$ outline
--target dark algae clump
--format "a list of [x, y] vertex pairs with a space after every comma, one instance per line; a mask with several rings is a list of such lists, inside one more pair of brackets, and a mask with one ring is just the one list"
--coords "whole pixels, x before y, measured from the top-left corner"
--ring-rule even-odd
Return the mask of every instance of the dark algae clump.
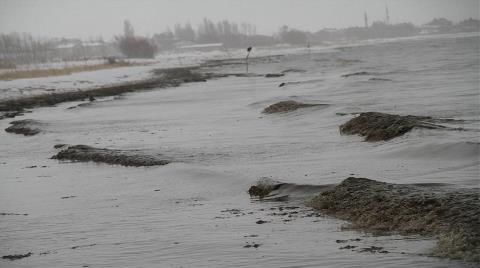
[[414, 116], [410, 115], [405, 116], [374, 112], [365, 112], [367, 113], [362, 113], [358, 116], [352, 119], [340, 126], [340, 133], [350, 135], [357, 134], [365, 137], [365, 141], [386, 141], [402, 135], [416, 127], [429, 128], [446, 128], [442, 126], [429, 123], [432, 119], [431, 117]]
[[263, 110], [263, 113], [270, 114], [275, 113], [288, 112], [296, 110], [302, 108], [318, 106], [327, 105], [325, 104], [310, 104], [298, 102], [290, 100], [288, 101], [282, 101], [274, 104], [267, 107]]
[[98, 148], [96, 148], [84, 145], [77, 145], [73, 146], [69, 146], [65, 149], [61, 150], [59, 153], [52, 157], [52, 159], [77, 161], [84, 162], [94, 162], [118, 165], [127, 166], [133, 166], [137, 167], [142, 166], [146, 166], [165, 165], [171, 162], [171, 161], [164, 158], [160, 158], [160, 156], [153, 156], [141, 154], [137, 151], [130, 151]]
[[18, 260], [24, 258], [30, 257], [30, 256], [34, 254], [32, 252], [28, 252], [30, 253], [22, 254], [8, 255], [2, 256], [2, 259], [10, 260], [11, 261]]
[[346, 74], [342, 75], [343, 78], [347, 78], [353, 76], [358, 76], [371, 75], [375, 75], [376, 73], [367, 72], [365, 71], [360, 71], [362, 72], [358, 72]]
[[267, 78], [272, 78], [281, 77], [285, 75], [284, 73], [269, 73], [264, 76]]
[[41, 130], [37, 127], [42, 124], [41, 123], [35, 120], [27, 119], [23, 120], [19, 120], [10, 122], [11, 126], [5, 129], [6, 132], [18, 134], [22, 134], [25, 136], [32, 136], [37, 134], [41, 132]]
[[432, 235], [439, 239], [432, 252], [433, 256], [453, 258], [476, 262], [480, 262], [480, 214], [479, 189], [468, 189], [456, 190], [440, 188], [433, 189], [424, 186], [412, 185], [393, 184], [362, 178], [349, 177], [331, 190], [324, 191], [307, 203], [312, 207], [318, 209], [327, 214], [351, 222], [351, 227], [374, 231], [397, 232], [404, 234], [413, 234]]
[[253, 197], [263, 198], [267, 196], [273, 191], [278, 190], [285, 183], [279, 183], [281, 182], [274, 181], [269, 178], [263, 177], [264, 178], [260, 178], [256, 185], [251, 186], [248, 191], [249, 195]]

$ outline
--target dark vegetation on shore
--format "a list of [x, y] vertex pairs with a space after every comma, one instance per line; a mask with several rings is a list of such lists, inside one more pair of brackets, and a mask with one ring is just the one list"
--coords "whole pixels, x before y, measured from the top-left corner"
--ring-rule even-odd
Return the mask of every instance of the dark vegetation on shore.
[[251, 186], [248, 191], [249, 195], [254, 197], [263, 198], [267, 196], [273, 191], [277, 190], [283, 185], [285, 184], [281, 183], [271, 183], [268, 181], [264, 181], [266, 182], [260, 182], [256, 185]]
[[363, 71], [359, 72], [358, 72], [346, 74], [345, 74], [340, 77], [347, 78], [353, 76], [360, 76], [373, 75], [377, 75], [378, 73], [369, 72]]
[[10, 260], [11, 261], [18, 260], [24, 258], [30, 257], [30, 256], [34, 254], [30, 252], [25, 254], [20, 254], [8, 255], [2, 256], [2, 259]]
[[285, 75], [284, 73], [269, 73], [264, 76], [267, 78], [274, 78], [281, 77]]
[[103, 87], [81, 91], [72, 91], [39, 95], [30, 97], [7, 100], [0, 101], [0, 112], [8, 112], [13, 115], [15, 114], [11, 112], [20, 112], [25, 109], [46, 106], [52, 106], [63, 102], [87, 100], [93, 98], [119, 95], [125, 93], [155, 88], [175, 87], [187, 82], [203, 82], [212, 76], [193, 71], [196, 68], [190, 67], [188, 68], [181, 68], [159, 69], [154, 71], [155, 77], [151, 79], [143, 81]]
[[349, 177], [333, 189], [325, 191], [308, 202], [309, 205], [329, 215], [352, 222], [351, 227], [374, 231], [399, 232], [403, 234], [413, 234], [432, 235], [438, 238], [438, 243], [432, 252], [432, 256], [446, 257], [469, 261], [480, 262], [480, 210], [478, 189], [469, 189], [455, 190], [415, 185], [406, 185], [385, 183], [368, 179]]
[[350, 222], [344, 228], [365, 231], [385, 235], [393, 234], [410, 235], [419, 235], [437, 238], [437, 244], [428, 254], [432, 256], [459, 259], [475, 263], [480, 262], [480, 200], [479, 189], [451, 188], [443, 184], [398, 184], [388, 183], [362, 178], [349, 177], [337, 185], [298, 185], [262, 179], [248, 189], [250, 197], [270, 201], [273, 197], [289, 195], [296, 191], [300, 190], [307, 194], [303, 197], [307, 199], [306, 205], [317, 210], [316, 216], [328, 215]]
[[82, 162], [93, 162], [117, 165], [138, 167], [143, 166], [152, 166], [169, 164], [172, 161], [162, 156], [154, 156], [142, 154], [138, 151], [132, 151], [96, 148], [84, 145], [77, 145], [71, 146], [58, 144], [54, 146], [56, 149], [66, 147], [52, 157], [52, 159], [77, 161]]
[[288, 101], [282, 101], [271, 105], [267, 107], [263, 110], [263, 113], [270, 114], [275, 113], [288, 112], [296, 110], [302, 108], [318, 106], [323, 106], [327, 104], [310, 104], [298, 102], [290, 100]]
[[18, 111], [14, 111], [10, 112], [5, 112], [1, 115], [0, 116], [0, 120], [7, 118], [15, 118], [13, 117], [18, 116], [25, 115], [22, 112]]
[[428, 128], [446, 128], [446, 127], [432, 123], [433, 119], [430, 117], [406, 115], [406, 116], [394, 115], [376, 112], [365, 112], [352, 119], [340, 126], [340, 133], [350, 135], [357, 134], [365, 137], [365, 141], [375, 142], [376, 141], [386, 141], [402, 135], [410, 131], [415, 127]]
[[11, 126], [5, 129], [6, 132], [18, 134], [22, 134], [25, 136], [32, 136], [37, 134], [41, 132], [41, 131], [42, 130], [37, 127], [43, 124], [35, 120], [30, 119], [27, 119], [23, 120], [19, 120], [10, 122]]

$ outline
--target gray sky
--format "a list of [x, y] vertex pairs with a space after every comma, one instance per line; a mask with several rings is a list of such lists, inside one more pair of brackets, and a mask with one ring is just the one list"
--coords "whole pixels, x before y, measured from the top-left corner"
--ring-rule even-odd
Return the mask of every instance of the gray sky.
[[155, 0], [0, 0], [0, 33], [6, 33], [14, 31], [31, 33], [36, 36], [78, 37], [85, 38], [102, 36], [107, 39], [122, 32], [123, 20], [129, 19], [133, 25], [137, 34], [144, 35], [161, 32], [178, 22], [191, 22], [194, 27], [205, 17], [216, 21], [226, 19], [236, 22], [249, 22], [257, 25], [257, 33], [270, 34], [275, 33], [282, 24], [303, 30], [316, 31], [323, 28], [337, 28], [363, 25], [363, 13], [367, 11], [370, 21], [381, 20], [385, 17], [385, 4], [389, 6], [391, 22], [395, 23], [408, 21], [417, 24], [423, 24], [435, 17], [444, 17], [456, 21], [471, 17], [479, 19], [479, 0]]

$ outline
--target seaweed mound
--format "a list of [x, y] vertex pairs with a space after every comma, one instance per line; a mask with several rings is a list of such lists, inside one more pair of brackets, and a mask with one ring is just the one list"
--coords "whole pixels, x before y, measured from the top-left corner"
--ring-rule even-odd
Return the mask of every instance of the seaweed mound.
[[321, 210], [325, 213], [351, 222], [353, 228], [361, 228], [374, 231], [398, 232], [408, 234], [435, 235], [439, 240], [431, 255], [459, 259], [463, 259], [469, 261], [480, 262], [480, 217], [479, 194], [478, 189], [458, 190], [452, 190], [423, 187], [418, 185], [406, 185], [385, 183], [368, 179], [350, 177], [331, 190], [326, 191], [313, 198], [308, 204], [312, 207]]
[[385, 141], [402, 135], [410, 131], [415, 127], [436, 128], [440, 128], [441, 126], [430, 124], [425, 122], [432, 119], [429, 117], [425, 117], [408, 115], [406, 116], [394, 115], [376, 112], [368, 112], [362, 113], [359, 116], [352, 119], [340, 126], [340, 130], [341, 134], [349, 134], [347, 135], [357, 134], [365, 137], [365, 141]]
[[1, 112], [0, 116], [0, 120], [7, 118], [14, 118], [16, 116], [22, 115], [24, 114], [19, 111], [15, 111], [11, 112]]
[[35, 120], [30, 119], [27, 119], [23, 120], [19, 120], [10, 122], [11, 126], [5, 129], [6, 132], [18, 134], [22, 134], [25, 136], [32, 136], [37, 134], [41, 132], [41, 130], [37, 127], [42, 124], [41, 123]]
[[156, 156], [145, 155], [139, 154], [134, 151], [117, 150], [109, 149], [96, 148], [84, 145], [77, 145], [73, 146], [69, 146], [52, 157], [52, 159], [65, 160], [70, 160], [84, 162], [94, 162], [103, 163], [126, 166], [133, 166], [137, 167], [142, 166], [146, 166], [165, 165], [171, 162], [170, 160], [160, 158]]
[[28, 252], [30, 253], [22, 254], [8, 255], [2, 256], [2, 259], [10, 260], [11, 261], [18, 260], [24, 258], [30, 257], [30, 256], [34, 254], [32, 252]]
[[263, 112], [269, 114], [273, 113], [288, 112], [296, 110], [300, 108], [318, 106], [325, 105], [323, 104], [310, 104], [302, 103], [289, 100], [291, 101], [282, 101], [269, 106], [264, 109]]
[[270, 78], [281, 77], [285, 75], [284, 73], [269, 73], [265, 75], [266, 78]]
[[374, 77], [369, 79], [367, 80], [369, 81], [392, 81], [391, 79], [381, 78]]
[[248, 191], [249, 195], [252, 197], [257, 197], [262, 198], [268, 196], [272, 191], [277, 190], [284, 184], [273, 180], [267, 177], [262, 177], [257, 181], [256, 185], [251, 186]]
[[358, 72], [346, 74], [342, 75], [343, 78], [347, 78], [352, 76], [356, 76], [371, 75], [375, 75], [376, 73], [369, 72], [363, 71], [359, 72]]
[[292, 69], [287, 69], [282, 71], [281, 73], [285, 74], [288, 73], [304, 73], [307, 71], [302, 69], [290, 68]]

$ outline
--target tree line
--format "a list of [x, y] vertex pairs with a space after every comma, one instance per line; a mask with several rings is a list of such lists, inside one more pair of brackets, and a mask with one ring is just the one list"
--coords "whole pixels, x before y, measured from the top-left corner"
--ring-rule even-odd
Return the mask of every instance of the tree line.
[[54, 38], [36, 38], [27, 33], [18, 33], [15, 32], [7, 34], [0, 34], [0, 68], [15, 68], [16, 65], [31, 64], [39, 64], [51, 62], [62, 62], [86, 60], [100, 58], [110, 54], [115, 53], [115, 47], [110, 43], [106, 42], [101, 38], [93, 39], [86, 41], [78, 39]]
[[380, 21], [374, 22], [366, 27], [352, 27], [341, 29], [324, 29], [314, 32], [303, 31], [283, 26], [274, 35], [265, 35], [257, 34], [256, 26], [249, 23], [237, 23], [226, 20], [215, 22], [206, 18], [195, 28], [189, 23], [174, 25], [173, 30], [169, 28], [162, 32], [148, 37], [136, 35], [133, 26], [128, 20], [124, 21], [123, 33], [117, 36], [110, 42], [106, 42], [101, 38], [85, 41], [78, 39], [52, 38], [48, 39], [36, 38], [29, 34], [21, 33], [0, 34], [0, 68], [11, 68], [19, 64], [42, 63], [56, 61], [75, 61], [123, 55], [132, 58], [153, 58], [157, 52], [170, 50], [197, 44], [209, 44], [214, 43], [226, 48], [243, 48], [251, 46], [272, 46], [278, 44], [287, 44], [299, 46], [305, 46], [322, 44], [328, 42], [411, 36], [421, 33], [448, 33], [470, 31], [480, 31], [480, 21], [475, 19], [467, 19], [456, 24], [444, 18], [436, 18], [421, 27], [408, 23], [389, 24]]

